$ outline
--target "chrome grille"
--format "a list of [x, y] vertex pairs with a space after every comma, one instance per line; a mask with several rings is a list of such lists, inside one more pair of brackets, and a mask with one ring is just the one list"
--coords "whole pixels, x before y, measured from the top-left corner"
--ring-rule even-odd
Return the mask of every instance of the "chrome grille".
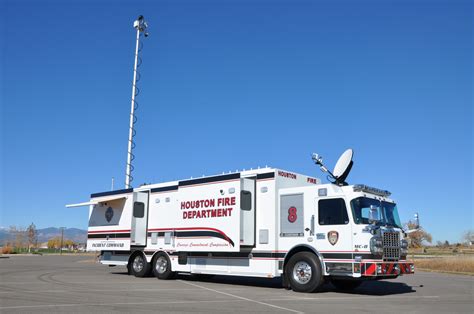
[[387, 231], [382, 233], [383, 251], [383, 258], [384, 260], [397, 261], [400, 257], [400, 234], [397, 232], [391, 232]]

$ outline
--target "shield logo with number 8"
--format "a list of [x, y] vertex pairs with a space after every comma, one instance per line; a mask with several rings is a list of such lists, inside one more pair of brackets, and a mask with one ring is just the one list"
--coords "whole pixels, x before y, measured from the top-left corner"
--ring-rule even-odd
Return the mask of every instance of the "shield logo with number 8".
[[337, 243], [338, 239], [339, 236], [337, 231], [331, 231], [329, 232], [328, 233], [328, 240], [330, 244], [334, 246]]

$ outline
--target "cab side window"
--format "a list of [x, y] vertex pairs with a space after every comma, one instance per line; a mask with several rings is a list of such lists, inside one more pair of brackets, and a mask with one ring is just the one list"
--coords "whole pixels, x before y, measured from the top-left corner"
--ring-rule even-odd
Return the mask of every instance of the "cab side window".
[[318, 213], [319, 225], [337, 225], [348, 224], [349, 220], [345, 203], [344, 199], [340, 198], [336, 198], [338, 199], [333, 199], [319, 200], [318, 205], [319, 208]]

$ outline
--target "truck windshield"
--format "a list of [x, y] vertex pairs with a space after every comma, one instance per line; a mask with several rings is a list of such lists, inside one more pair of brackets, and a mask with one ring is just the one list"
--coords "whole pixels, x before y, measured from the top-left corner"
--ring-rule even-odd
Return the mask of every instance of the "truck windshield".
[[371, 205], [377, 207], [378, 211], [378, 215], [380, 220], [376, 225], [384, 225], [402, 228], [400, 221], [398, 212], [396, 204], [364, 197], [359, 197], [351, 201], [351, 206], [354, 218], [355, 224], [369, 224], [369, 213]]

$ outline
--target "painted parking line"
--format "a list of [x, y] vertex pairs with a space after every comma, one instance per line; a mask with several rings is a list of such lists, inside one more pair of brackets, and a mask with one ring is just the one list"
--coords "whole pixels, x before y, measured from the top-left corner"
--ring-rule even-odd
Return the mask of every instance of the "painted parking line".
[[188, 285], [194, 286], [199, 288], [217, 293], [235, 298], [242, 300], [259, 304], [279, 309], [290, 312], [297, 313], [303, 313], [303, 312], [287, 308], [282, 307], [268, 303], [263, 302], [247, 298], [217, 290], [209, 288], [192, 283], [181, 280], [178, 280], [178, 281]]
[[35, 308], [39, 309], [43, 308], [60, 307], [75, 307], [98, 306], [105, 306], [132, 305], [148, 305], [181, 304], [187, 304], [210, 303], [221, 303], [238, 302], [242, 302], [245, 300], [228, 299], [230, 300], [211, 300], [189, 301], [168, 301], [158, 302], [160, 301], [154, 302], [126, 302], [120, 303], [122, 302], [110, 303], [81, 303], [59, 304], [53, 304], [35, 305], [13, 306], [8, 306], [0, 307], [0, 310], [13, 309], [35, 309]]
[[[154, 288], [156, 289], [149, 288], [145, 288], [133, 289], [129, 288], [125, 289], [111, 289], [107, 288], [107, 293], [118, 292], [149, 292], [172, 291], [199, 291], [199, 288]], [[91, 292], [103, 292], [105, 289], [91, 289], [85, 288], [83, 289], [72, 289], [50, 290], [44, 290], [46, 289], [38, 290], [21, 290], [21, 293], [77, 293], [86, 292], [84, 293]], [[221, 290], [232, 291], [239, 291], [246, 290], [243, 288], [224, 288]], [[18, 294], [18, 291], [0, 291], [0, 294]]]

